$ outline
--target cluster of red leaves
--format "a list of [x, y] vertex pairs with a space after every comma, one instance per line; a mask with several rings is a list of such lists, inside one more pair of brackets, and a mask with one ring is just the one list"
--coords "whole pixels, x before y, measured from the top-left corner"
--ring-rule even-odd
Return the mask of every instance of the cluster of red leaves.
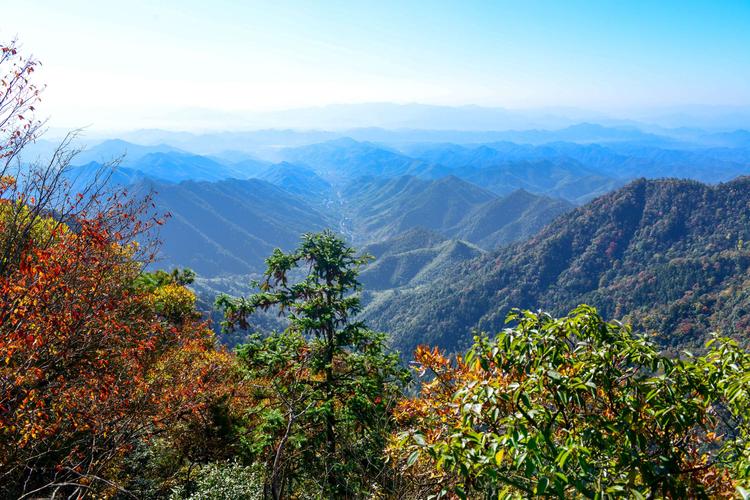
[[147, 293], [137, 291], [131, 286], [140, 269], [131, 259], [129, 247], [118, 244], [102, 216], [79, 222], [75, 231], [59, 230], [49, 245], [26, 247], [19, 264], [0, 277], [0, 464], [0, 482], [25, 482], [36, 487], [74, 481], [89, 482], [130, 448], [134, 442], [190, 414], [198, 413], [223, 390], [221, 380], [229, 362], [228, 355], [214, 349], [212, 336], [203, 323], [193, 320], [172, 324], [154, 310]]

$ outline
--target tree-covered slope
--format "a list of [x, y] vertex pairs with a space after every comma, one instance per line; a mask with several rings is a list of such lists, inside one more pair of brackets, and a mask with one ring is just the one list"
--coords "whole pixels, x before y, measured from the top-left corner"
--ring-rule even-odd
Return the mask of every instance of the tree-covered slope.
[[495, 199], [495, 195], [483, 189], [452, 176], [430, 181], [411, 176], [403, 176], [391, 179], [371, 178], [362, 178], [348, 186], [343, 195], [350, 205], [356, 229], [360, 233], [369, 235], [370, 239], [387, 239], [414, 227], [421, 227], [431, 230], [442, 232], [456, 225], [470, 212], [481, 205]]
[[545, 225], [558, 216], [572, 209], [574, 205], [561, 199], [556, 199], [532, 194], [524, 190], [517, 190], [508, 195], [483, 204], [464, 217], [460, 224], [455, 227], [453, 236], [475, 243], [483, 248], [491, 249], [533, 236]]
[[231, 179], [218, 182], [185, 182], [178, 184], [163, 184], [154, 186], [157, 209], [172, 214], [160, 231], [162, 265], [177, 265], [189, 267], [205, 277], [227, 274], [251, 273], [262, 268], [264, 260], [277, 247], [285, 249], [293, 247], [302, 233], [321, 230], [334, 224], [327, 216], [303, 200], [265, 181], [256, 179], [244, 180]]
[[[450, 239], [431, 245], [426, 245], [398, 252], [388, 253], [378, 256], [374, 262], [362, 271], [361, 281], [367, 290], [380, 290], [431, 282], [440, 276], [445, 269], [464, 261], [480, 256], [484, 253], [482, 249], [465, 241]], [[365, 251], [374, 255], [367, 246]]]
[[356, 234], [366, 235], [370, 241], [393, 238], [415, 228], [421, 228], [440, 233], [450, 238], [462, 239], [488, 249], [528, 237], [558, 215], [573, 207], [567, 202], [524, 192], [517, 192], [502, 198], [480, 187], [453, 176], [449, 176], [430, 181], [411, 176], [403, 176], [391, 179], [362, 178], [350, 184], [342, 193]]
[[267, 181], [291, 193], [313, 200], [321, 200], [330, 199], [333, 194], [331, 185], [310, 169], [303, 166], [290, 164], [286, 161], [281, 163], [272, 165], [258, 175], [257, 178]]
[[439, 233], [428, 230], [422, 227], [415, 227], [393, 238], [370, 244], [362, 248], [362, 251], [378, 258], [433, 246], [444, 242], [449, 238]]
[[580, 303], [593, 304], [607, 317], [622, 318], [655, 333], [664, 346], [698, 345], [713, 328], [740, 337], [750, 334], [750, 248], [746, 242], [750, 241], [750, 177], [712, 186], [685, 180], [639, 180], [556, 219], [533, 238], [454, 267], [430, 285], [381, 293], [372, 300], [364, 316], [382, 329], [392, 332], [397, 345], [407, 352], [419, 343], [437, 344], [451, 350], [465, 346], [474, 326], [493, 332], [502, 327], [506, 313], [513, 307], [565, 311]]

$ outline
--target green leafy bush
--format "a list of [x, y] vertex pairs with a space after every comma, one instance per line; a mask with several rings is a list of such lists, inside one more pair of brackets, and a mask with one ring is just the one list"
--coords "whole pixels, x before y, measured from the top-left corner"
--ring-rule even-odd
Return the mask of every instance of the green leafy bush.
[[199, 468], [196, 478], [187, 486], [182, 486], [174, 490], [170, 498], [174, 500], [254, 500], [263, 498], [263, 481], [262, 476], [256, 468], [241, 465], [237, 463], [231, 462], [227, 463], [210, 463]]

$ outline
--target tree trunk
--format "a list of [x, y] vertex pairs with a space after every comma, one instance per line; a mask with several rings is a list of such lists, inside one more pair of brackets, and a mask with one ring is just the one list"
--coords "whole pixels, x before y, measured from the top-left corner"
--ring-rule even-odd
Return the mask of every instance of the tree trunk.
[[331, 324], [327, 329], [326, 335], [328, 344], [327, 346], [325, 375], [326, 379], [326, 402], [328, 409], [326, 416], [326, 448], [328, 456], [327, 459], [328, 464], [327, 471], [327, 483], [329, 491], [329, 495], [336, 495], [338, 488], [338, 478], [333, 468], [336, 464], [336, 460], [335, 456], [336, 450], [335, 421], [335, 415], [334, 411], [335, 405], [333, 362], [335, 345], [335, 328]]

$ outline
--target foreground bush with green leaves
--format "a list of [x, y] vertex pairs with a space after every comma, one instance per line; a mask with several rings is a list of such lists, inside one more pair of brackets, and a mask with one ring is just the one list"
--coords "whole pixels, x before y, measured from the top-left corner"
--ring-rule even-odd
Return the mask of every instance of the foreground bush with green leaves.
[[545, 314], [517, 310], [507, 319], [515, 325], [492, 339], [480, 335], [465, 356], [452, 360], [429, 348], [418, 348], [415, 358], [421, 375], [428, 375], [418, 396], [401, 402], [396, 415], [403, 428], [391, 444], [390, 455], [403, 469], [411, 496], [510, 497], [546, 496], [599, 498], [614, 497], [642, 498], [729, 497], [743, 494], [750, 477], [749, 431], [750, 355], [730, 339], [715, 338], [707, 347], [707, 353], [697, 358], [685, 352], [682, 360], [664, 357], [646, 337], [634, 335], [628, 326], [605, 322], [592, 307], [582, 306], [560, 319]]

